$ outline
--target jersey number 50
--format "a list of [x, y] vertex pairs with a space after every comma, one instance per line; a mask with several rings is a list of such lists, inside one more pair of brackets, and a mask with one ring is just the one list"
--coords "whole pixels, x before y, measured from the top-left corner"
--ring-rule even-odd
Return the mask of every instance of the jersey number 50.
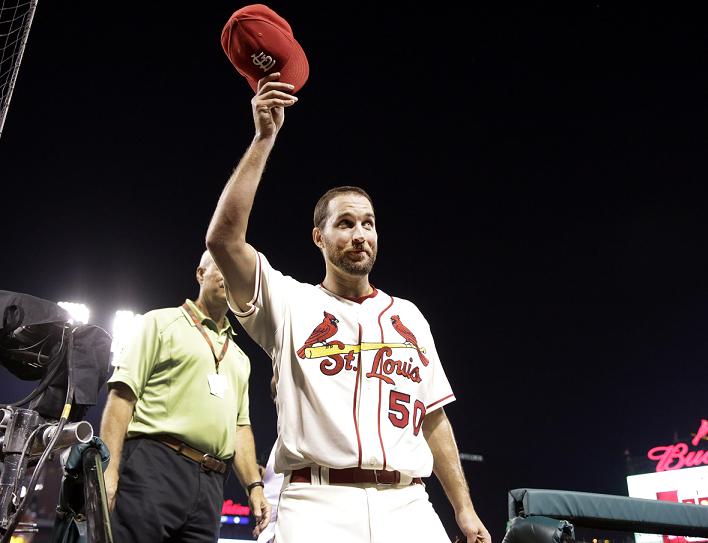
[[[389, 419], [393, 425], [399, 428], [406, 428], [410, 421], [410, 412], [409, 407], [411, 398], [409, 394], [394, 390], [391, 390], [389, 400]], [[413, 435], [417, 436], [421, 428], [426, 411], [424, 404], [419, 400], [415, 400], [413, 406], [412, 415]]]

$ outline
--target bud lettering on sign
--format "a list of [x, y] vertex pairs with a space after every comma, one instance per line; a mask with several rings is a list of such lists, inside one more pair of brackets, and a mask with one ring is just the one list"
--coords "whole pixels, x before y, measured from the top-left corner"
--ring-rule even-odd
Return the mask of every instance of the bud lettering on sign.
[[[648, 458], [657, 462], [656, 471], [658, 472], [698, 466], [703, 465], [708, 465], [708, 450], [703, 449], [695, 450], [690, 450], [687, 443], [682, 442], [669, 445], [655, 447], [649, 450], [647, 454]], [[701, 440], [705, 439], [708, 435], [708, 420], [703, 419], [700, 426], [691, 443], [695, 446], [699, 445]]]
[[686, 467], [695, 467], [704, 464], [708, 465], [708, 451], [703, 450], [693, 451], [689, 451], [687, 443], [679, 443], [674, 445], [655, 447], [648, 452], [648, 457], [652, 460], [658, 461], [656, 471], [662, 471], [680, 469]]
[[276, 63], [275, 59], [271, 56], [262, 51], [258, 54], [254, 53], [251, 56], [253, 64], [261, 68], [262, 72], [266, 72], [274, 67]]

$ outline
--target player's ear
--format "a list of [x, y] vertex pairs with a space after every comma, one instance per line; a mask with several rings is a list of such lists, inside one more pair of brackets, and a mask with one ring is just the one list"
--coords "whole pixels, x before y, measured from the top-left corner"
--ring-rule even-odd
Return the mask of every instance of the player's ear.
[[195, 274], [197, 281], [200, 285], [203, 283], [204, 274], [206, 270], [206, 268], [199, 266], [196, 270], [196, 274]]
[[318, 227], [314, 227], [312, 231], [312, 238], [315, 245], [322, 249], [324, 248], [324, 244], [322, 239], [322, 235], [320, 230]]

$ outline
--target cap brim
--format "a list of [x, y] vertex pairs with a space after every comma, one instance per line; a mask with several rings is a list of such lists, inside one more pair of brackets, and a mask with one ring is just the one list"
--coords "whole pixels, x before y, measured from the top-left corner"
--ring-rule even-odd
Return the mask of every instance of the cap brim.
[[[304, 51], [297, 40], [293, 39], [293, 48], [292, 53], [287, 63], [283, 68], [279, 70], [281, 75], [279, 81], [294, 85], [293, 94], [297, 93], [305, 84], [309, 76], [309, 65], [308, 60]], [[246, 79], [253, 91], [257, 93], [258, 80], [254, 79], [243, 72], [240, 72]]]

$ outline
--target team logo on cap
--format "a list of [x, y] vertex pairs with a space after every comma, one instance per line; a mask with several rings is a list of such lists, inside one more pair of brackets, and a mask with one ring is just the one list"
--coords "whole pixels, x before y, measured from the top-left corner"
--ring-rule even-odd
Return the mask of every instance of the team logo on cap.
[[261, 68], [263, 72], [267, 72], [275, 66], [276, 60], [272, 56], [268, 55], [262, 50], [259, 54], [253, 53], [251, 56], [253, 64]]

